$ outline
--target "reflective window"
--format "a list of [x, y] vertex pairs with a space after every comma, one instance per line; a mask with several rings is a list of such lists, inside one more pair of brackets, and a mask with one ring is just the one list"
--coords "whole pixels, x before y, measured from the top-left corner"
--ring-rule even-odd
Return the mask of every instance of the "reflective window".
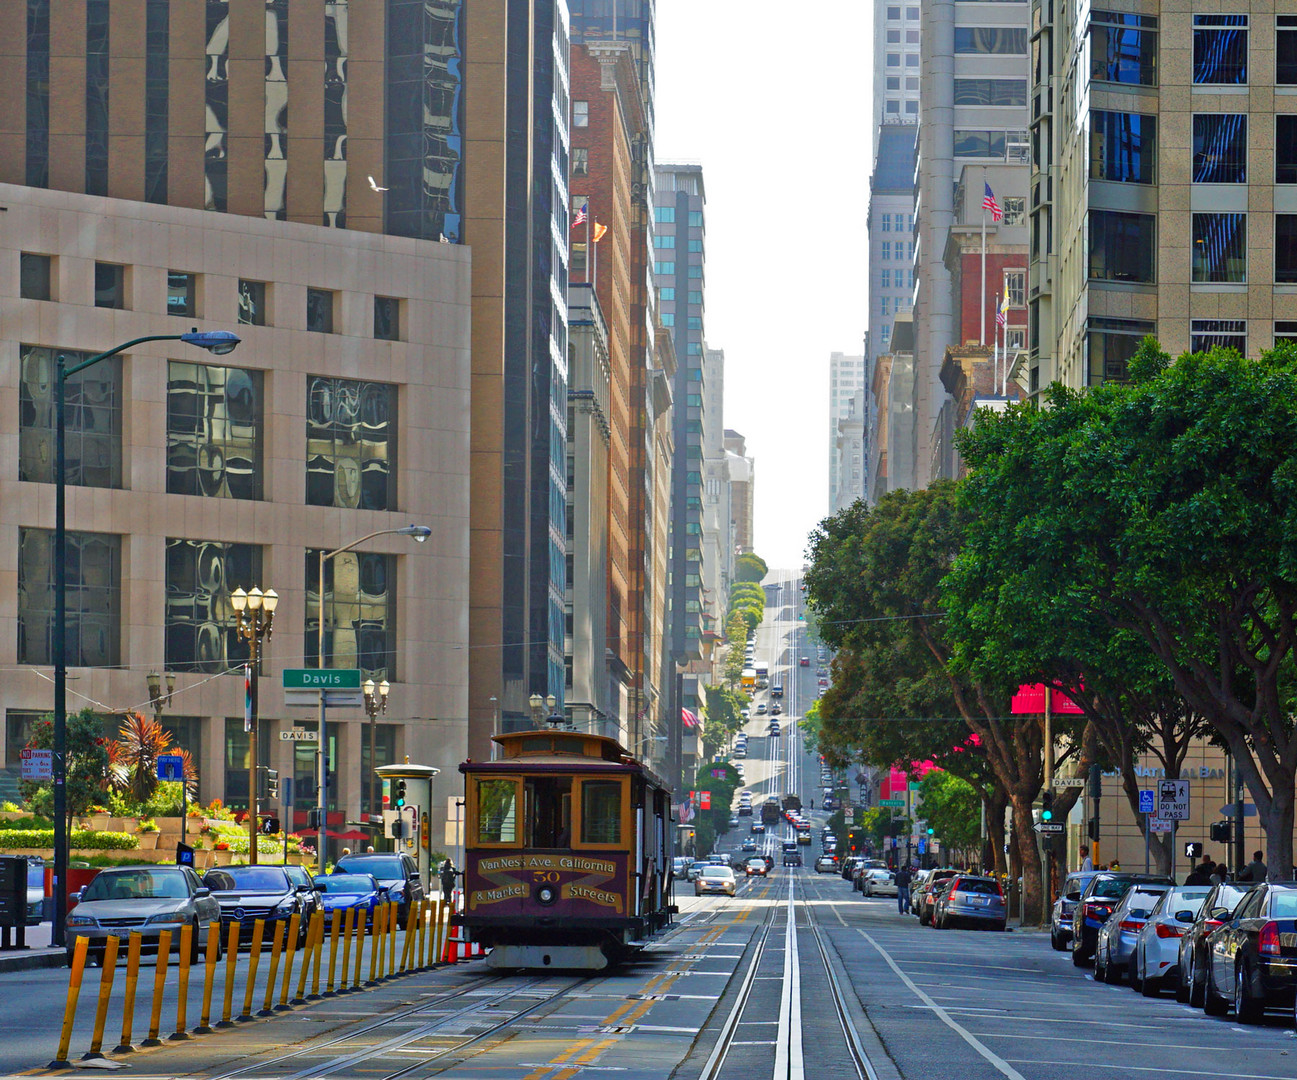
[[886, 53], [886, 66], [890, 68], [894, 67], [899, 68], [901, 63], [900, 54], [898, 53]]
[[1008, 298], [1010, 307], [1021, 308], [1025, 306], [1026, 300], [1026, 271], [1022, 269], [1004, 271], [1004, 292]]
[[47, 300], [53, 299], [51, 286], [52, 272], [52, 257], [47, 255], [23, 252], [20, 256], [20, 295], [22, 299]]
[[1245, 84], [1247, 80], [1248, 15], [1196, 14], [1193, 18], [1193, 84]]
[[26, 7], [26, 184], [35, 187], [47, 187], [49, 182], [49, 152], [50, 132], [49, 109], [50, 59], [50, 0], [27, 0]]
[[994, 131], [961, 129], [954, 132], [954, 157], [995, 158], [1004, 159], [1006, 151], [1006, 133], [1002, 131]]
[[480, 779], [476, 779], [477, 824], [477, 839], [478, 843], [501, 844], [516, 844], [518, 835], [519, 803], [519, 785], [517, 781], [506, 779]]
[[1276, 346], [1281, 342], [1286, 342], [1297, 344], [1297, 321], [1287, 320], [1285, 321], [1275, 321], [1274, 326], [1274, 342]]
[[1089, 360], [1089, 385], [1095, 385], [1108, 381], [1124, 381], [1128, 378], [1127, 363], [1144, 337], [1155, 333], [1156, 325], [1150, 321], [1093, 317], [1088, 320], [1087, 329]]
[[918, 54], [913, 52], [905, 54], [905, 67], [910, 68], [915, 68], [919, 67], [919, 62], [920, 58]]
[[1216, 347], [1232, 348], [1241, 354], [1246, 354], [1246, 321], [1225, 319], [1192, 319], [1191, 324], [1191, 337], [1190, 350], [1195, 353], [1208, 351]]
[[957, 27], [954, 32], [955, 54], [1004, 54], [1027, 55], [1027, 28], [999, 27]]
[[266, 303], [267, 285], [263, 282], [244, 279], [238, 279], [238, 323], [249, 325], [266, 325]]
[[1091, 11], [1090, 43], [1092, 80], [1151, 86], [1157, 85], [1157, 19], [1153, 17], [1097, 10]]
[[664, 235], [658, 234], [653, 237], [653, 247], [660, 250], [668, 250], [675, 249], [676, 245], [676, 237], [673, 235]]
[[671, 224], [676, 220], [674, 207], [665, 207], [659, 206], [654, 208], [654, 219], [656, 223]]
[[675, 326], [675, 314], [672, 312], [662, 312], [660, 316], [661, 324], [662, 326], [670, 328]]
[[147, 0], [146, 13], [144, 151], [145, 161], [145, 201], [165, 204], [168, 192], [168, 159], [170, 70], [169, 66], [170, 0]]
[[954, 104], [959, 105], [996, 106], [1025, 106], [1027, 102], [1027, 88], [1026, 79], [975, 78], [955, 78], [954, 83]]
[[580, 787], [581, 811], [581, 832], [580, 839], [583, 844], [597, 844], [618, 845], [621, 841], [622, 782], [618, 780], [583, 780]]
[[687, 290], [687, 303], [692, 304], [700, 305], [703, 303], [701, 291], [693, 290]]
[[306, 329], [313, 332], [334, 333], [334, 294], [327, 290], [307, 288], [307, 296]]
[[906, 7], [906, 20], [917, 21], [920, 16], [918, 7]]
[[229, 11], [228, 0], [205, 0], [205, 158], [204, 167], [205, 209], [223, 212], [227, 209], [227, 202]]
[[1026, 213], [1025, 208], [1025, 197], [1019, 197], [1007, 196], [1001, 199], [1003, 211], [1003, 223], [1007, 226], [1013, 226], [1020, 225], [1024, 222]]
[[572, 103], [572, 125], [574, 128], [585, 127], [589, 126], [589, 102], [584, 100], [574, 100]]
[[655, 275], [670, 276], [675, 274], [675, 263], [672, 261], [655, 261], [654, 266], [654, 271]]
[[1091, 112], [1092, 122], [1090, 141], [1090, 175], [1092, 179], [1145, 184], [1155, 183], [1156, 139], [1156, 116], [1095, 110]]
[[168, 371], [167, 420], [167, 493], [243, 499], [262, 499], [263, 376], [261, 372], [209, 364], [170, 361]]
[[1275, 283], [1297, 284], [1297, 215], [1289, 214], [1275, 214]]
[[[372, 725], [367, 724], [361, 743], [361, 776], [373, 778], [373, 782], [367, 782], [361, 785], [361, 812], [379, 815], [383, 809], [383, 782], [371, 772], [374, 767], [382, 767], [396, 763], [397, 725], [376, 723]], [[373, 762], [371, 766], [371, 733], [373, 737]], [[314, 790], [314, 780], [308, 779], [309, 783]], [[314, 764], [314, 754], [310, 763]]]
[[[65, 654], [68, 667], [102, 667], [120, 665], [121, 537], [109, 534], [67, 531], [66, 538], [66, 592]], [[20, 527], [18, 561], [18, 663], [48, 664], [53, 661], [54, 612], [54, 531]]]
[[378, 339], [395, 341], [400, 339], [400, 299], [392, 297], [374, 296], [374, 337]]
[[307, 385], [307, 454], [306, 503], [311, 505], [383, 510], [396, 508], [395, 455], [397, 392], [393, 385], [310, 375]]
[[[67, 485], [119, 488], [123, 485], [122, 448], [122, 360], [114, 356], [67, 378], [65, 385], [65, 474]], [[55, 349], [22, 344], [20, 351], [19, 418], [19, 480], [53, 484], [55, 457]], [[69, 368], [91, 357], [89, 353], [58, 349]]]
[[1297, 15], [1278, 15], [1276, 19], [1276, 85], [1297, 85]]
[[[325, 667], [362, 670], [365, 678], [396, 680], [396, 606], [395, 557], [384, 553], [349, 551], [325, 561]], [[320, 550], [308, 550], [306, 554], [305, 661], [308, 667], [319, 666], [319, 570]]]
[[918, 103], [914, 101], [907, 101], [905, 104], [905, 111], [907, 115], [917, 115], [918, 109]]
[[1137, 283], [1154, 283], [1155, 217], [1151, 215], [1110, 211], [1092, 210], [1089, 215], [1090, 244], [1089, 263], [1089, 278], [1096, 280]]
[[1193, 114], [1193, 182], [1198, 183], [1246, 183], [1247, 143], [1247, 119], [1245, 114]]
[[108, 0], [85, 0], [86, 33], [85, 50], [85, 89], [84, 93], [85, 125], [84, 192], [89, 195], [107, 195], [108, 188], [109, 88], [109, 64], [110, 60]]
[[246, 662], [249, 656], [248, 643], [239, 636], [229, 596], [237, 588], [267, 587], [261, 582], [262, 548], [251, 544], [169, 538], [166, 542], [165, 584], [165, 661], [167, 668], [179, 671], [218, 672]]
[[[266, 219], [286, 220], [287, 136], [288, 102], [287, 72], [288, 54], [288, 0], [266, 0], [264, 17], [264, 159], [263, 211]], [[340, 176], [336, 158], [345, 146], [346, 132], [345, 119], [339, 124], [339, 106], [345, 107], [345, 80], [340, 85], [333, 4], [326, 2], [324, 36], [325, 58], [323, 105], [325, 134], [324, 153], [324, 182], [325, 224], [335, 224], [328, 212], [332, 207], [336, 219], [340, 199], [339, 188], [345, 179], [345, 162]]]
[[659, 290], [659, 299], [662, 301], [675, 301], [675, 287], [665, 287]]
[[169, 270], [167, 278], [167, 310], [169, 314], [187, 317], [196, 317], [196, 274]]
[[1191, 281], [1216, 283], [1227, 282], [1240, 283], [1246, 281], [1246, 213], [1216, 213], [1202, 214], [1194, 213]]
[[703, 253], [703, 241], [699, 239], [690, 239], [688, 242], [688, 251], [691, 253]]
[[96, 262], [94, 268], [94, 288], [95, 306], [102, 308], [124, 309], [126, 305], [125, 290], [125, 267], [117, 264]]
[[701, 228], [703, 225], [703, 212], [692, 210], [688, 212], [688, 226], [691, 228]]

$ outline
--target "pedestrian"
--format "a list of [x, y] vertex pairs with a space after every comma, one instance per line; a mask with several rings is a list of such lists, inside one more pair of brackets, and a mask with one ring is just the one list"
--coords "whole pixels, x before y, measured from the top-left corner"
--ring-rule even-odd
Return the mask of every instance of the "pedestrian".
[[373, 845], [369, 845], [366, 849], [366, 853], [374, 853], [375, 849]]
[[912, 877], [910, 869], [907, 865], [902, 865], [895, 875], [895, 883], [897, 887], [898, 913], [903, 915], [911, 913], [910, 888]]
[[1116, 872], [1120, 870], [1119, 860], [1113, 859], [1109, 865], [1109, 869], [1114, 872]]
[[1227, 865], [1223, 863], [1217, 863], [1212, 869], [1209, 879], [1210, 884], [1215, 885], [1224, 883], [1229, 880], [1229, 873]]
[[1268, 869], [1262, 857], [1262, 851], [1258, 850], [1252, 854], [1252, 861], [1239, 873], [1238, 881], [1263, 882], [1268, 878]]
[[352, 853], [350, 847], [343, 847], [341, 852], [342, 856], [348, 856]]
[[440, 869], [441, 892], [443, 901], [451, 900], [455, 887], [456, 873], [453, 863], [449, 857], [443, 863]]
[[1080, 868], [1081, 872], [1091, 872], [1094, 868], [1091, 853], [1087, 851], [1082, 860]]
[[1214, 862], [1209, 855], [1204, 855], [1202, 861], [1191, 869], [1184, 882], [1185, 885], [1202, 885], [1211, 884], [1210, 880], [1216, 869]]

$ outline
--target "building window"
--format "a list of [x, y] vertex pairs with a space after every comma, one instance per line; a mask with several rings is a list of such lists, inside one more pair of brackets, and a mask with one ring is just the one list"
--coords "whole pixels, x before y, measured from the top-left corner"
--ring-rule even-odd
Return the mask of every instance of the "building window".
[[905, 77], [905, 89], [908, 91], [913, 91], [917, 92], [919, 89], [919, 81], [917, 77]]
[[328, 334], [334, 332], [334, 293], [326, 290], [307, 288], [306, 330]]
[[1090, 23], [1091, 76], [1093, 80], [1136, 85], [1157, 86], [1157, 21], [1155, 17], [1097, 10], [1092, 10]]
[[87, 0], [85, 7], [85, 133], [84, 188], [86, 195], [108, 195], [109, 121], [110, 78], [110, 45], [109, 6], [107, 0]]
[[961, 129], [954, 132], [954, 157], [959, 158], [963, 157], [1004, 159], [1006, 150], [1006, 133], [1002, 131], [972, 130]]
[[1193, 114], [1193, 182], [1198, 183], [1246, 183], [1247, 141], [1247, 119], [1245, 114]]
[[1202, 214], [1194, 213], [1193, 218], [1193, 248], [1191, 281], [1205, 283], [1241, 283], [1246, 281], [1246, 213], [1216, 213]]
[[306, 501], [308, 505], [383, 510], [396, 508], [396, 465], [397, 387], [387, 384], [309, 375], [307, 383], [306, 456]]
[[676, 237], [673, 235], [664, 235], [658, 234], [653, 236], [653, 245], [655, 249], [664, 250], [671, 250], [676, 248]]
[[1193, 84], [1245, 84], [1247, 80], [1248, 16], [1235, 14], [1194, 14], [1193, 19]]
[[687, 303], [691, 305], [700, 305], [703, 303], [702, 292], [698, 290], [687, 290]]
[[573, 176], [583, 176], [588, 175], [588, 148], [582, 147], [572, 147], [571, 154], [571, 168]]
[[1155, 324], [1151, 321], [1093, 317], [1088, 320], [1087, 329], [1089, 360], [1089, 385], [1095, 385], [1108, 381], [1125, 381], [1128, 377], [1127, 364], [1144, 337], [1155, 333]]
[[999, 27], [957, 27], [954, 31], [954, 50], [956, 54], [996, 54], [1027, 55], [1027, 28]]
[[694, 316], [692, 315], [687, 317], [687, 329], [700, 331], [703, 329], [702, 324], [702, 318], [699, 316]]
[[901, 7], [888, 7], [887, 10], [886, 16], [888, 20], [900, 20], [901, 16]]
[[675, 207], [655, 207], [654, 214], [654, 219], [656, 223], [665, 224], [672, 224], [676, 221]]
[[[326, 668], [361, 668], [364, 678], [395, 680], [396, 676], [395, 557], [384, 553], [351, 551], [325, 561], [325, 642]], [[304, 652], [306, 667], [318, 667], [319, 635], [319, 563], [322, 550], [310, 549], [305, 554], [306, 588]]]
[[1024, 223], [1026, 215], [1025, 204], [1025, 197], [1014, 197], [1008, 196], [1001, 199], [1003, 214], [1003, 223], [1007, 226], [1019, 226]]
[[898, 29], [886, 31], [886, 43], [891, 44], [897, 44], [901, 43], [901, 31]]
[[168, 179], [169, 100], [170, 78], [169, 51], [170, 29], [170, 0], [146, 0], [146, 61], [144, 92], [144, 127], [145, 201], [166, 204]]
[[654, 275], [671, 276], [675, 274], [675, 263], [672, 261], [658, 261], [654, 263]]
[[124, 309], [126, 305], [125, 290], [125, 267], [117, 264], [96, 262], [94, 269], [94, 282], [95, 306], [101, 308]]
[[690, 356], [700, 356], [702, 353], [702, 346], [700, 342], [687, 342], [686, 354]]
[[50, 76], [50, 0], [34, 0], [26, 5], [26, 102], [26, 129], [25, 133], [26, 167], [25, 183], [30, 186], [47, 187], [49, 182], [49, 153], [50, 131], [49, 98]]
[[912, 21], [919, 21], [920, 16], [918, 7], [906, 7], [906, 19]]
[[880, 232], [891, 232], [892, 215], [885, 213], [881, 215]]
[[1275, 184], [1297, 184], [1297, 114], [1275, 114]]
[[899, 91], [901, 87], [901, 80], [899, 76], [888, 76], [886, 79], [886, 89], [889, 91]]
[[1156, 231], [1154, 215], [1095, 210], [1089, 213], [1090, 242], [1089, 265], [1089, 277], [1094, 280], [1134, 283], [1155, 283], [1154, 259]]
[[589, 127], [589, 102], [584, 100], [574, 100], [572, 103], [572, 127], [577, 128]]
[[1156, 137], [1156, 116], [1095, 110], [1091, 113], [1092, 121], [1090, 140], [1090, 175], [1092, 179], [1131, 183], [1150, 184], [1155, 183]]
[[[66, 536], [66, 621], [64, 625], [65, 656], [68, 667], [107, 667], [120, 665], [121, 536], [99, 533], [67, 531]], [[52, 662], [55, 627], [54, 532], [46, 529], [19, 528], [17, 601], [18, 619], [17, 662], [44, 665]]]
[[890, 68], [900, 68], [900, 53], [886, 53], [886, 66]]
[[262, 548], [249, 544], [169, 538], [166, 543], [165, 590], [165, 661], [167, 668], [179, 671], [218, 672], [245, 662], [249, 656], [248, 644], [239, 635], [229, 598], [231, 591], [261, 586]]
[[703, 220], [703, 212], [698, 210], [690, 210], [688, 213], [687, 223], [690, 228], [702, 228], [704, 223]]
[[886, 101], [885, 112], [890, 115], [900, 115], [900, 103], [897, 101]]
[[659, 290], [659, 300], [664, 301], [673, 302], [675, 299], [675, 287], [664, 287]]
[[399, 298], [382, 296], [374, 296], [374, 335], [376, 339], [393, 341], [400, 340], [400, 310], [401, 304]]
[[196, 316], [196, 275], [192, 273], [169, 270], [167, 277], [167, 314], [191, 318]]
[[1005, 293], [1008, 297], [1010, 307], [1019, 308], [1025, 307], [1026, 301], [1026, 270], [1022, 269], [1004, 270], [1004, 287]]
[[662, 326], [670, 328], [675, 326], [675, 314], [672, 312], [662, 312], [660, 316]]
[[890, 241], [882, 241], [880, 247], [880, 260], [887, 261], [891, 259], [891, 254], [892, 246]]
[[238, 281], [238, 323], [249, 325], [266, 325], [266, 286], [264, 282], [242, 279]]
[[[65, 388], [65, 478], [68, 485], [121, 489], [123, 482], [122, 451], [122, 360], [113, 356], [67, 378]], [[20, 349], [19, 421], [19, 477], [20, 481], [54, 483], [56, 415], [54, 401], [56, 351], [63, 356], [68, 369], [90, 358], [91, 353], [21, 344]]]
[[907, 53], [905, 56], [905, 66], [908, 68], [915, 68], [919, 67], [920, 56], [916, 53]]
[[954, 83], [954, 101], [955, 105], [980, 106], [1012, 106], [1025, 107], [1027, 103], [1027, 86], [1024, 79], [970, 78], [955, 78]]
[[703, 251], [703, 241], [700, 239], [688, 239], [688, 252], [701, 254]]
[[264, 408], [262, 372], [210, 364], [170, 361], [168, 365], [167, 409], [167, 493], [252, 500], [262, 499], [262, 443]]
[[703, 276], [703, 267], [699, 264], [692, 264], [688, 266], [687, 276], [692, 279], [701, 279]]
[[23, 252], [20, 256], [20, 298], [47, 301], [52, 300], [52, 256]]
[[1278, 15], [1276, 19], [1276, 84], [1281, 85], [1297, 85], [1297, 15]]
[[1297, 284], [1297, 215], [1287, 214], [1275, 214], [1275, 282], [1282, 284]]
[[890, 268], [883, 268], [880, 273], [880, 288], [891, 288], [891, 272]]
[[884, 323], [880, 330], [880, 337], [883, 345], [887, 345], [890, 338], [890, 333], [891, 325]]
[[1021, 350], [1025, 348], [1025, 329], [1021, 328], [1014, 328], [1006, 327], [1004, 332], [1005, 336], [1005, 346], [1007, 350]]
[[1283, 342], [1297, 344], [1297, 321], [1275, 321], [1274, 326], [1274, 342], [1276, 346]]
[[1215, 347], [1232, 348], [1242, 355], [1246, 355], [1246, 321], [1225, 319], [1192, 319], [1191, 324], [1191, 353], [1206, 352]]

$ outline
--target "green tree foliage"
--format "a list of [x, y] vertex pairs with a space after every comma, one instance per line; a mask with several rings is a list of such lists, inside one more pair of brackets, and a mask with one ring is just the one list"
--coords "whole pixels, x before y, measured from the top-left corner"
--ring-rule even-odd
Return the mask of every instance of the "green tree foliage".
[[728, 763], [709, 763], [698, 768], [693, 786], [693, 790], [710, 792], [711, 810], [698, 810], [693, 824], [695, 833], [695, 852], [706, 854], [714, 851], [717, 837], [727, 831], [735, 792], [741, 785], [737, 771]]
[[761, 557], [751, 553], [743, 553], [736, 558], [734, 572], [736, 581], [760, 583], [768, 573], [768, 567], [765, 561]]
[[981, 836], [980, 821], [981, 793], [972, 785], [947, 771], [936, 769], [928, 772], [919, 783], [920, 815], [935, 832], [937, 838], [941, 840], [944, 850], [962, 853], [964, 863], [979, 850]]
[[[66, 717], [66, 735], [67, 761], [65, 770], [67, 811], [69, 817], [84, 815], [90, 807], [104, 801], [109, 780], [109, 758], [108, 741], [103, 735], [105, 723], [102, 715], [88, 708]], [[20, 781], [20, 790], [27, 807], [42, 817], [52, 818], [54, 804], [52, 783]], [[52, 750], [54, 746], [53, 716], [47, 716], [37, 723], [26, 747]]]
[[[967, 495], [984, 516], [985, 531], [975, 538], [980, 557], [998, 560], [1006, 569], [1011, 594], [1031, 591], [1059, 617], [1130, 635], [1165, 672], [1190, 712], [1205, 719], [1231, 751], [1266, 830], [1269, 864], [1282, 872], [1293, 865], [1294, 779], [1297, 767], [1295, 640], [1297, 636], [1297, 349], [1286, 343], [1255, 362], [1224, 349], [1172, 359], [1147, 339], [1130, 363], [1131, 381], [1075, 392], [1054, 386], [1042, 411], [1022, 407], [979, 418], [976, 428], [961, 437], [960, 450], [972, 470]], [[969, 619], [970, 627], [987, 635], [998, 621]], [[967, 656], [969, 668], [985, 658]]]

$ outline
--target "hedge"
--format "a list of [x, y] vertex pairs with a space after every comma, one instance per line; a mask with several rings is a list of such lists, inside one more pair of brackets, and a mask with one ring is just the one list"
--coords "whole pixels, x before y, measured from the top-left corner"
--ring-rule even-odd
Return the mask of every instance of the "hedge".
[[[73, 829], [70, 834], [69, 847], [86, 850], [133, 850], [139, 848], [139, 839], [135, 835], [118, 832]], [[25, 829], [5, 829], [3, 836], [3, 848], [33, 849], [54, 848], [54, 829]]]

